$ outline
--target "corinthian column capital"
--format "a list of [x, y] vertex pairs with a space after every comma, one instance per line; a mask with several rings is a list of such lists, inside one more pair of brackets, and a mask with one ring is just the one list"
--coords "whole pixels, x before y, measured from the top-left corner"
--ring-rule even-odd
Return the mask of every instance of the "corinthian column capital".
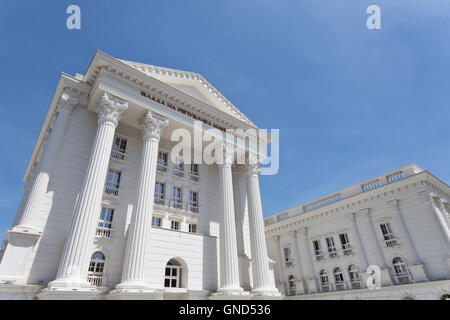
[[226, 141], [220, 141], [217, 145], [216, 152], [220, 152], [221, 154], [219, 158], [218, 159], [216, 154], [216, 160], [218, 164], [222, 164], [227, 166], [231, 166], [233, 164], [234, 160], [234, 155], [235, 147], [233, 144], [225, 142]]
[[161, 133], [161, 131], [164, 127], [168, 125], [169, 121], [167, 118], [157, 114], [151, 111], [148, 111], [142, 119], [140, 124], [142, 129], [144, 133], [144, 139], [152, 139], [150, 138], [156, 139], [159, 141]]
[[98, 113], [98, 123], [107, 122], [112, 122], [116, 127], [118, 123], [121, 118], [124, 111], [128, 109], [128, 102], [112, 95], [108, 92], [104, 92], [100, 100], [96, 106], [96, 110]]
[[61, 95], [60, 99], [58, 103], [58, 110], [64, 110], [71, 111], [80, 101], [80, 97], [74, 93], [67, 89], [65, 89]]

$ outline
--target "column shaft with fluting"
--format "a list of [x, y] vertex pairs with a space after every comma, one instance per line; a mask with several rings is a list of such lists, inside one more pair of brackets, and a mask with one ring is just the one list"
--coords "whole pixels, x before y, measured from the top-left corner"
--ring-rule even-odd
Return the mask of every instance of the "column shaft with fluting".
[[161, 129], [169, 123], [167, 119], [159, 116], [148, 110], [141, 124], [143, 131], [143, 144], [141, 156], [139, 176], [137, 192], [128, 234], [126, 251], [122, 276], [122, 283], [117, 287], [140, 288], [145, 287], [146, 253], [148, 246], [153, 208], [153, 203], [157, 162], [158, 150]]
[[86, 276], [92, 251], [93, 242], [101, 208], [101, 202], [116, 127], [122, 114], [128, 107], [128, 103], [113, 96], [105, 92], [96, 107], [98, 114], [98, 125], [85, 177], [79, 197], [74, 212], [73, 220], [64, 249], [57, 275], [57, 279], [48, 286], [66, 285], [67, 286], [88, 284]]

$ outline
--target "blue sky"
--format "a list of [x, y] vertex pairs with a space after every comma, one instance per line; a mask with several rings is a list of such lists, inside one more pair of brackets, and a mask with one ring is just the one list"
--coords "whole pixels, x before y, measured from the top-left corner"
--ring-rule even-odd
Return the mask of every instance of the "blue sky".
[[[430, 171], [445, 182], [450, 181], [450, 75], [450, 1], [446, 0], [357, 0], [325, 0], [173, 1], [39, 1], [1, 0], [0, 5], [1, 74], [0, 83], [0, 131], [4, 154], [0, 159], [2, 183], [0, 187], [0, 234], [4, 234], [12, 221], [19, 203], [23, 186], [21, 179], [61, 72], [71, 74], [84, 73], [97, 48], [117, 58], [201, 73], [260, 128], [280, 128], [280, 170], [278, 175], [261, 177], [261, 191], [265, 217], [404, 165], [414, 163]], [[70, 31], [66, 27], [66, 7], [71, 4], [80, 5], [82, 13], [82, 29]], [[367, 30], [366, 25], [366, 8], [373, 3], [381, 7], [382, 30]]]

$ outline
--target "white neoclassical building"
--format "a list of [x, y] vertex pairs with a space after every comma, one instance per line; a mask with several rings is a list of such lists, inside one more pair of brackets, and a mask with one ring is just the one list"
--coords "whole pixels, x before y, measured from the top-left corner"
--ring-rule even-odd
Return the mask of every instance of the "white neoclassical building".
[[[276, 285], [287, 299], [439, 299], [450, 295], [450, 187], [431, 174], [414, 165], [409, 165], [283, 212], [265, 219], [265, 231], [269, 257], [275, 261], [275, 271]], [[368, 266], [378, 266], [380, 273], [373, 273], [374, 268]], [[375, 288], [375, 282], [381, 286]]]
[[[207, 129], [216, 128], [210, 135], [210, 142], [223, 143], [226, 129], [260, 130], [199, 74], [164, 68], [116, 59], [101, 52], [96, 52], [85, 74], [73, 76], [62, 74], [24, 175], [25, 188], [18, 211], [2, 245], [0, 271], [0, 299], [224, 299], [261, 299], [282, 297], [275, 286], [273, 271], [267, 253], [258, 179], [258, 164], [237, 164], [233, 156], [238, 154], [259, 159], [264, 155], [250, 146], [224, 145], [224, 163], [215, 164], [184, 163], [170, 157], [175, 144], [171, 134], [179, 129], [192, 135], [206, 134]], [[193, 144], [192, 155], [204, 152], [209, 142], [200, 138], [200, 144]]]

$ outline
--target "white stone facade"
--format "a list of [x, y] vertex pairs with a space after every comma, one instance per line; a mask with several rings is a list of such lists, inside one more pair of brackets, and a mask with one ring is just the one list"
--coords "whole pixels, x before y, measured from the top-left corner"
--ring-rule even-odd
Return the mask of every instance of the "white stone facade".
[[[285, 211], [265, 219], [265, 232], [269, 255], [275, 262], [275, 276], [277, 286], [287, 299], [438, 299], [450, 292], [450, 226], [449, 215], [450, 187], [428, 172], [413, 165], [409, 165], [300, 206]], [[380, 288], [367, 288], [369, 273], [365, 273], [371, 264], [380, 267]], [[369, 287], [373, 282], [373, 277], [369, 278]]]
[[[24, 177], [25, 186], [21, 205], [2, 245], [0, 271], [0, 299], [221, 299], [225, 298], [250, 299], [279, 298], [265, 244], [260, 242], [264, 238], [263, 221], [258, 182], [258, 173], [254, 166], [236, 164], [231, 158], [236, 150], [229, 150], [225, 164], [199, 164], [196, 169], [187, 164], [180, 170], [171, 159], [170, 152], [175, 143], [171, 141], [171, 133], [179, 127], [194, 134], [195, 120], [202, 119], [204, 127], [225, 128], [258, 129], [234, 106], [198, 74], [118, 60], [98, 51], [85, 74], [74, 77], [62, 74]], [[158, 183], [164, 185], [164, 192], [155, 188]], [[192, 153], [203, 151], [204, 143], [198, 150], [193, 147]], [[244, 150], [250, 156], [255, 150]], [[247, 189], [252, 196], [248, 202]], [[167, 163], [163, 162], [165, 152]]]

